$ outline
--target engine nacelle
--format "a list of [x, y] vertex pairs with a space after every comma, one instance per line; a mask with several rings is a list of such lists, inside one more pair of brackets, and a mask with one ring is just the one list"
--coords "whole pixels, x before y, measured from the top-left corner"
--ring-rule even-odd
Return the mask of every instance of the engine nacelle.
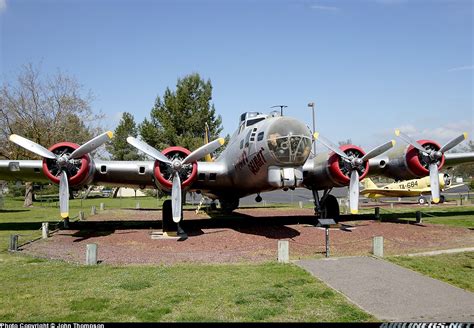
[[[374, 167], [377, 174], [382, 174], [397, 180], [407, 180], [429, 176], [429, 157], [425, 154], [424, 154], [419, 150], [410, 145], [401, 150], [393, 152], [399, 156], [390, 156], [387, 163], [385, 159], [380, 160], [385, 163], [378, 168]], [[437, 151], [441, 148], [439, 144], [431, 140], [417, 140], [418, 143], [428, 150], [435, 150]], [[445, 157], [443, 154], [437, 163], [439, 171], [443, 166], [445, 161]]]
[[[414, 176], [419, 177], [423, 177], [429, 175], [429, 163], [426, 159], [427, 156], [417, 149], [410, 145], [407, 149], [405, 157], [406, 164], [407, 168]], [[425, 149], [438, 151], [442, 147], [437, 143], [430, 140], [419, 140], [418, 143], [420, 143]], [[443, 167], [445, 160], [444, 154], [441, 158], [437, 163], [439, 171]]]
[[[159, 161], [155, 161], [154, 172], [155, 180], [157, 187], [168, 192], [170, 192], [172, 188], [173, 171], [170, 165]], [[192, 182], [196, 180], [197, 176], [197, 162], [184, 165], [183, 166], [179, 174], [181, 181], [181, 185], [183, 189], [191, 185]], [[172, 161], [178, 159], [181, 161], [191, 153], [188, 149], [178, 146], [173, 147], [169, 147], [162, 151], [163, 156], [164, 155]]]
[[[69, 160], [66, 168], [69, 179], [69, 186], [73, 187], [87, 184], [92, 180], [95, 168], [89, 155], [85, 154], [81, 158]], [[44, 158], [42, 167], [45, 175], [49, 180], [56, 184], [59, 184], [61, 169], [56, 160]], [[51, 152], [57, 155], [70, 154], [80, 146], [70, 142], [62, 142], [54, 145], [49, 148]]]
[[[309, 187], [314, 187], [318, 189], [324, 189], [336, 187], [348, 186], [350, 182], [351, 164], [343, 159], [337, 154], [333, 152], [318, 154], [313, 160], [312, 167], [304, 165], [303, 171], [303, 184]], [[350, 156], [355, 156], [359, 158], [363, 157], [365, 154], [364, 150], [357, 146], [353, 145], [344, 145], [340, 147], [342, 151]], [[368, 172], [369, 168], [368, 160], [363, 164], [363, 168], [359, 170], [359, 180], [364, 179]]]

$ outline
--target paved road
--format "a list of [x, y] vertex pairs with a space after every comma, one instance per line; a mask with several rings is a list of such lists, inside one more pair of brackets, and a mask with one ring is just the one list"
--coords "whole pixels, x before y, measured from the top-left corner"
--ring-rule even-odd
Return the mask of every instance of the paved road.
[[383, 260], [370, 257], [355, 257], [351, 258], [345, 258], [314, 260], [303, 260], [295, 262], [297, 264], [345, 295], [353, 302], [366, 311], [385, 321], [403, 321], [474, 322], [474, 293], [469, 292]]
[[[261, 193], [261, 197], [269, 204], [274, 203], [289, 203], [298, 204], [299, 200], [306, 204], [313, 204], [313, 196], [310, 190], [303, 188], [296, 188], [298, 189], [285, 191], [281, 190], [277, 190], [269, 192]], [[348, 195], [348, 187], [342, 187], [340, 188], [334, 188], [331, 193], [338, 198], [346, 198]], [[255, 201], [256, 194], [240, 199], [240, 205], [247, 206], [258, 205]], [[463, 194], [463, 196], [467, 195], [467, 186], [462, 186], [444, 193], [444, 194], [455, 193]], [[418, 197], [413, 197], [409, 198], [403, 198], [404, 201], [410, 201], [417, 202]], [[187, 203], [193, 203], [192, 195], [188, 193], [187, 196]], [[201, 195], [194, 195], [194, 202], [198, 203], [201, 199]], [[399, 198], [382, 198], [386, 201], [395, 201]], [[361, 196], [361, 202], [364, 202], [365, 197]]]

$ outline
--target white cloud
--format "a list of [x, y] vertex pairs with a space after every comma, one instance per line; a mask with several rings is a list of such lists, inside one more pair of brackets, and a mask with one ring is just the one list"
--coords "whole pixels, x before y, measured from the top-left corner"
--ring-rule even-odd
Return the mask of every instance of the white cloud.
[[341, 10], [339, 8], [334, 6], [329, 6], [321, 5], [313, 4], [315, 5], [311, 5], [310, 8], [315, 10], [332, 11], [337, 11]]
[[[450, 122], [438, 127], [421, 127], [410, 124], [404, 124], [396, 128], [416, 140], [426, 139], [435, 141], [441, 145], [465, 132], [468, 132], [468, 139], [473, 139], [474, 135], [474, 125], [472, 120], [466, 119], [468, 120], [454, 122]], [[375, 147], [377, 144], [387, 140], [394, 139], [399, 144], [406, 145], [406, 143], [401, 139], [395, 136], [394, 129], [379, 131], [373, 134], [371, 142], [366, 143], [371, 145], [367, 148]], [[467, 144], [465, 140], [460, 146]]]
[[445, 143], [453, 138], [458, 136], [462, 133], [467, 132], [470, 136], [472, 138], [473, 129], [473, 125], [472, 121], [467, 120], [458, 122], [448, 123], [444, 126], [433, 129], [425, 129], [423, 132], [427, 135], [431, 135], [433, 139], [437, 140], [440, 143]]
[[448, 68], [448, 72], [461, 71], [468, 70], [472, 70], [474, 69], [474, 65], [468, 65], [464, 66], [456, 67], [449, 69]]
[[0, 0], [0, 13], [4, 12], [6, 10], [7, 6], [6, 0]]

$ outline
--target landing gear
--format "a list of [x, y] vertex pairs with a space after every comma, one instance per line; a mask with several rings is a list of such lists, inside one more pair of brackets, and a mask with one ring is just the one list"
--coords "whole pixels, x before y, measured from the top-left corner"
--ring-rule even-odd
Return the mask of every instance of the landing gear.
[[439, 203], [444, 203], [445, 201], [445, 197], [446, 196], [442, 195], [441, 194]]
[[333, 218], [336, 222], [339, 218], [340, 212], [338, 202], [335, 196], [331, 195], [327, 195], [326, 199], [323, 206], [323, 211], [325, 212], [326, 218]]
[[418, 202], [421, 206], [422, 205], [426, 204], [427, 201], [425, 197], [421, 196], [418, 198]]
[[238, 208], [239, 204], [239, 198], [233, 198], [229, 199], [219, 199], [221, 209], [223, 213], [228, 214], [232, 213], [234, 210]]
[[255, 199], [256, 203], [257, 201], [258, 203], [262, 201], [262, 196], [261, 198], [260, 194], [258, 194]]
[[163, 201], [162, 216], [162, 221], [163, 237], [180, 237], [181, 241], [187, 238], [187, 234], [185, 232], [180, 226], [180, 224], [173, 221], [172, 214], [172, 204], [170, 199]]
[[324, 190], [322, 197], [320, 199], [318, 191], [313, 189], [312, 191], [314, 200], [315, 208], [315, 215], [321, 218], [331, 218], [337, 221], [339, 220], [340, 212], [339, 208], [339, 204], [335, 196], [329, 194], [332, 189]]
[[212, 211], [216, 211], [217, 209], [216, 201], [214, 199], [210, 204], [210, 210]]

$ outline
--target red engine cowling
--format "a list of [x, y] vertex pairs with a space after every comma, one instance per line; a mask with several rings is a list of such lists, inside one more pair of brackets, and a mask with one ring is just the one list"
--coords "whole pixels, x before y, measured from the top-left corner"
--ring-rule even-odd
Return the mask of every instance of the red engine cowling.
[[[335, 153], [332, 153], [329, 158], [328, 163], [328, 169], [333, 179], [337, 181], [340, 184], [345, 186], [350, 184], [350, 178], [349, 163], [340, 158], [340, 156]], [[357, 146], [353, 145], [344, 145], [339, 148], [344, 152], [349, 155], [355, 155], [360, 158], [366, 154], [363, 149]], [[364, 164], [364, 169], [359, 172], [359, 181], [365, 178], [367, 174], [369, 169], [369, 164], [367, 160]]]
[[[93, 167], [92, 162], [88, 154], [86, 154], [79, 159], [69, 160], [69, 162], [66, 169], [68, 174], [69, 179], [68, 181], [70, 186], [79, 186], [87, 183], [89, 179], [93, 174]], [[43, 171], [46, 177], [55, 184], [59, 184], [59, 178], [61, 170], [55, 159], [51, 159], [43, 158]], [[70, 154], [80, 146], [70, 142], [62, 142], [54, 145], [49, 148], [50, 151], [57, 155]]]
[[[172, 187], [172, 170], [170, 165], [159, 161], [155, 161], [154, 172], [154, 177], [155, 175], [157, 185], [161, 188], [167, 191], [171, 191]], [[197, 177], [197, 163], [195, 162], [183, 166], [179, 174], [181, 181], [181, 185], [183, 189], [190, 185]], [[177, 146], [173, 147], [169, 147], [161, 152], [172, 161], [177, 159], [181, 161], [191, 153], [188, 149]]]
[[[407, 149], [405, 155], [405, 159], [406, 165], [413, 175], [417, 177], [423, 177], [429, 175], [429, 163], [426, 156], [422, 154], [422, 152], [410, 145]], [[428, 150], [432, 149], [437, 151], [441, 148], [439, 144], [431, 140], [418, 140], [417, 142], [421, 145]], [[445, 160], [444, 154], [439, 161], [438, 166], [439, 171], [443, 167]]]
[[[327, 188], [347, 186], [350, 184], [351, 164], [343, 160], [338, 154], [331, 152], [326, 154], [322, 154], [314, 159], [314, 168], [304, 173], [305, 178], [303, 183], [310, 188], [325, 189]], [[345, 145], [340, 147], [340, 149], [351, 157], [354, 156], [360, 158], [366, 154], [361, 148], [354, 145]], [[360, 180], [365, 178], [369, 170], [369, 164], [367, 160], [358, 170]]]

